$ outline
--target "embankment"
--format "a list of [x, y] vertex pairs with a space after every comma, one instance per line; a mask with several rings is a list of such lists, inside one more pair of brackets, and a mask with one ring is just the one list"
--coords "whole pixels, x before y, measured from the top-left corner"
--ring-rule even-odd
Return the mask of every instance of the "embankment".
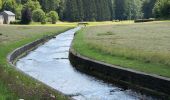
[[91, 59], [81, 55], [77, 52], [74, 50], [73, 45], [70, 49], [69, 56], [71, 62], [75, 68], [81, 71], [107, 81], [113, 83], [115, 83], [125, 88], [131, 88], [144, 93], [153, 95], [158, 96], [161, 98], [166, 99], [168, 98], [169, 100], [170, 90], [170, 79], [168, 78], [163, 77], [151, 74], [147, 74], [142, 72], [137, 71], [126, 68], [121, 68], [123, 67], [116, 66]]

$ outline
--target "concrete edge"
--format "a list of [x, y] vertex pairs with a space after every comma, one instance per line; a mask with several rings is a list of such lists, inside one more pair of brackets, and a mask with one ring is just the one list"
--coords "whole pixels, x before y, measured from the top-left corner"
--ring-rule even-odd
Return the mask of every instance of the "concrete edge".
[[170, 78], [168, 78], [160, 76], [153, 74], [149, 74], [142, 72], [133, 70], [128, 68], [124, 68], [122, 67], [109, 64], [99, 61], [83, 56], [74, 50], [73, 45], [73, 41], [69, 51], [69, 57], [70, 61], [75, 68], [86, 73], [97, 77], [104, 80], [115, 83], [121, 86], [121, 87], [128, 86], [125, 88], [129, 88], [129, 87], [136, 90], [140, 89], [139, 91], [147, 93], [158, 96], [165, 99], [170, 98]]
[[10, 65], [17, 71], [24, 75], [25, 75], [39, 83], [43, 85], [44, 87], [45, 85], [45, 88], [52, 90], [54, 92], [56, 92], [62, 95], [62, 96], [66, 96], [69, 100], [74, 100], [74, 99], [61, 92], [56, 89], [55, 89], [50, 86], [49, 86], [46, 84], [27, 74], [25, 73], [21, 70], [15, 66], [15, 61], [22, 57], [23, 54], [26, 53], [26, 55], [31, 51], [35, 49], [49, 40], [55, 37], [56, 36], [58, 35], [56, 34], [50, 36], [46, 36], [40, 39], [38, 39], [34, 41], [23, 46], [16, 49], [7, 55], [7, 60]]

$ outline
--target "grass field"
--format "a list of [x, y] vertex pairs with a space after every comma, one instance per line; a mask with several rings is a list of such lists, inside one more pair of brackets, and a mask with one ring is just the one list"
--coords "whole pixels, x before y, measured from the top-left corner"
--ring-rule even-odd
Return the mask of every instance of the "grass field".
[[18, 25], [20, 26], [14, 25], [16, 26], [5, 25], [1, 25], [0, 28], [0, 100], [14, 100], [22, 98], [30, 100], [33, 99], [33, 100], [37, 99], [46, 99], [51, 96], [49, 95], [54, 95], [59, 99], [66, 99], [66, 97], [62, 96], [59, 94], [57, 94], [49, 89], [46, 88], [41, 84], [22, 74], [9, 65], [6, 59], [7, 55], [15, 49], [25, 44], [35, 40], [41, 37], [48, 35], [57, 34], [64, 31], [72, 27], [68, 27], [44, 26], [24, 26]]
[[[107, 25], [122, 24], [131, 24], [135, 22], [132, 20], [128, 20], [126, 21], [118, 21], [120, 22], [112, 21], [108, 21], [94, 22], [85, 22], [88, 23], [88, 26], [100, 26]], [[73, 27], [77, 26], [79, 22], [58, 22], [55, 24], [47, 23], [42, 26], [71, 26]], [[32, 26], [41, 26], [43, 25], [39, 22], [33, 22], [29, 25]]]
[[170, 21], [164, 21], [162, 22], [151, 22], [147, 23], [129, 24], [119, 24], [115, 25], [99, 26], [87, 27], [78, 32], [76, 36], [74, 41], [74, 45], [73, 45], [76, 51], [77, 51], [82, 55], [86, 56], [90, 58], [98, 60], [115, 65], [116, 65], [148, 73], [156, 74], [161, 76], [170, 77], [170, 25]]

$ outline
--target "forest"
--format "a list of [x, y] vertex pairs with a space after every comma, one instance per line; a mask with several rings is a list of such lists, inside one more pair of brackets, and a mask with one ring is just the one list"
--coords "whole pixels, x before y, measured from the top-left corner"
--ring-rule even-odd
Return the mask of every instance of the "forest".
[[[0, 0], [0, 11], [7, 10], [11, 11], [15, 13], [18, 20], [22, 19], [22, 15], [24, 16], [22, 13], [27, 10], [28, 13], [31, 18], [32, 19], [36, 22], [48, 21], [50, 15], [51, 15], [55, 16], [50, 19], [65, 21], [98, 21], [119, 20], [128, 20], [141, 19], [156, 18], [160, 18], [169, 19], [170, 17], [170, 0]], [[24, 15], [27, 16], [29, 15]]]

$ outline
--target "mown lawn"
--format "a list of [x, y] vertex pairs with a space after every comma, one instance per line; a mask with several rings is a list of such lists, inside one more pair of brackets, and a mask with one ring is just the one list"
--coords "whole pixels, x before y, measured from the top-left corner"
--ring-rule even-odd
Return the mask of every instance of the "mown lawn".
[[15, 26], [5, 25], [1, 25], [0, 28], [0, 100], [14, 100], [23, 98], [26, 99], [31, 100], [31, 99], [35, 100], [42, 99], [47, 99], [54, 98], [54, 96], [58, 99], [67, 99], [66, 97], [59, 94], [47, 88], [43, 85], [15, 70], [15, 68], [11, 67], [8, 63], [6, 59], [7, 55], [15, 49], [23, 45], [40, 38], [47, 35], [58, 34], [71, 28], [72, 27], [66, 26], [68, 27], [50, 26], [20, 26], [22, 25]]
[[115, 65], [128, 68], [148, 73], [160, 75], [161, 76], [170, 77], [170, 25], [170, 21], [163, 21], [161, 22], [151, 22], [147, 23], [129, 24], [121, 24], [115, 25], [99, 26], [87, 27], [78, 32], [78, 33], [75, 38], [73, 47], [77, 51], [82, 55], [86, 56], [90, 58], [98, 60]]

